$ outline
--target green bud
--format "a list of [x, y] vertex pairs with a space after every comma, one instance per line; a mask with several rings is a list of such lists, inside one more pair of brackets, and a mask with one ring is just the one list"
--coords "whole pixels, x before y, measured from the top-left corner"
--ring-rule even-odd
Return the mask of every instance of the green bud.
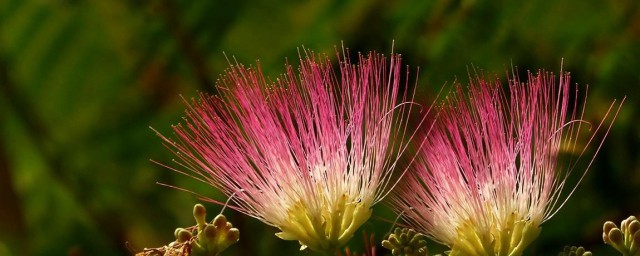
[[634, 220], [629, 224], [628, 231], [630, 234], [634, 234], [640, 230], [640, 222], [638, 220]]
[[626, 256], [640, 256], [640, 223], [635, 216], [631, 216], [621, 222], [620, 229], [613, 223], [609, 221], [605, 222], [603, 229], [603, 236], [604, 242], [612, 247]]
[[388, 240], [383, 240], [382, 242], [382, 246], [387, 249], [389, 250], [393, 250], [396, 246], [395, 246]]
[[583, 247], [569, 246], [565, 246], [563, 252], [562, 252], [557, 255], [562, 256], [592, 256], [592, 253], [588, 251], [586, 251]]
[[199, 204], [196, 204], [194, 207], [193, 211], [193, 215], [195, 219], [198, 226], [198, 231], [203, 230], [206, 224], [206, 209], [203, 205]]
[[610, 239], [608, 235], [608, 232], [603, 232], [603, 235], [602, 235], [604, 243], [607, 244], [612, 245], [610, 244], [614, 244], [613, 243]]
[[608, 234], [611, 229], [616, 228], [617, 228], [616, 224], [610, 221], [606, 221], [603, 226], [603, 232], [607, 234]]
[[407, 241], [408, 239], [408, 235], [407, 233], [403, 233], [399, 236], [399, 240], [403, 242]]
[[608, 234], [607, 234], [611, 242], [616, 245], [620, 245], [624, 244], [624, 236], [623, 232], [619, 229], [617, 228], [613, 228], [615, 229], [611, 229]]
[[193, 209], [193, 215], [197, 225], [196, 229], [191, 228], [187, 229], [183, 228], [179, 228], [175, 229], [174, 234], [176, 240], [165, 246], [154, 249], [145, 249], [144, 255], [179, 255], [204, 256], [217, 256], [228, 247], [239, 240], [239, 230], [233, 227], [231, 223], [227, 221], [226, 217], [219, 215], [210, 224], [206, 222], [206, 208], [200, 204], [196, 204]]
[[238, 241], [239, 241], [239, 234], [240, 234], [238, 229], [236, 228], [231, 228], [227, 233], [227, 240], [230, 241], [234, 243]]
[[221, 215], [217, 215], [212, 222], [213, 225], [219, 228], [225, 226], [227, 224], [227, 220], [226, 217], [220, 214]]
[[205, 238], [213, 240], [216, 236], [217, 234], [215, 226], [210, 225], [206, 225], [206, 226], [203, 231], [204, 235]]
[[394, 247], [399, 247], [401, 246], [401, 242], [398, 240], [396, 236], [390, 236], [388, 240]]
[[397, 256], [426, 256], [428, 252], [426, 245], [426, 241], [424, 241], [424, 235], [415, 231], [416, 230], [405, 228], [396, 228], [393, 233], [389, 235], [387, 239], [382, 241], [382, 246], [387, 249], [392, 251], [392, 255]]
[[637, 223], [637, 220], [635, 216], [631, 216], [621, 222], [621, 228], [623, 232], [623, 233], [627, 233], [629, 231], [628, 229], [632, 222], [636, 221]]
[[177, 228], [174, 233], [175, 237], [176, 237], [176, 241], [181, 242], [185, 242], [191, 239], [193, 236], [191, 232], [183, 228]]
[[208, 223], [205, 221], [206, 211], [202, 205], [199, 204], [194, 207], [194, 216], [198, 225], [198, 230], [197, 239], [193, 244], [192, 255], [197, 256], [215, 256], [239, 240], [239, 230], [233, 226], [230, 222], [228, 222], [225, 216], [221, 215], [216, 216], [212, 222]]
[[179, 235], [179, 233], [180, 231], [184, 229], [182, 228], [176, 228], [174, 232], [174, 235], [177, 239]]

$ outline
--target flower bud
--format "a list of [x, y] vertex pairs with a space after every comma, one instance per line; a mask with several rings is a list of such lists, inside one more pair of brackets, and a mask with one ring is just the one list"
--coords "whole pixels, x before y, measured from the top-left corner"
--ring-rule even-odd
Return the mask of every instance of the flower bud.
[[592, 254], [590, 251], [586, 251], [583, 247], [569, 246], [565, 246], [563, 252], [559, 253], [558, 256], [592, 256]]
[[603, 226], [603, 240], [605, 243], [606, 244], [613, 244], [613, 243], [609, 237], [608, 235], [611, 230], [615, 228], [617, 228], [616, 224], [610, 221], [606, 221]]
[[177, 241], [180, 242], [185, 242], [191, 239], [193, 236], [191, 232], [183, 228], [177, 228], [174, 233], [175, 236]]
[[427, 251], [426, 241], [424, 241], [424, 235], [415, 231], [416, 230], [405, 228], [396, 228], [393, 233], [389, 235], [388, 239], [382, 241], [382, 245], [383, 247], [392, 251], [392, 255], [397, 256], [424, 256], [428, 255], [428, 249]]
[[603, 232], [607, 234], [608, 234], [611, 229], [616, 228], [617, 228], [616, 224], [611, 221], [606, 221], [603, 226]]
[[232, 241], [234, 243], [238, 241], [239, 241], [239, 230], [236, 228], [231, 228], [227, 233], [227, 239], [228, 241]]
[[214, 240], [217, 235], [216, 229], [215, 227], [211, 225], [207, 225], [204, 229], [203, 231], [204, 235], [205, 238], [210, 240]]
[[635, 220], [628, 224], [628, 230], [629, 234], [633, 234], [637, 233], [640, 229], [640, 222], [637, 220]]
[[611, 229], [607, 235], [612, 243], [612, 244], [619, 245], [624, 243], [624, 236], [623, 232], [619, 229], [617, 228], [613, 228], [615, 229]]
[[[194, 208], [194, 217], [198, 225], [198, 231], [197, 238], [192, 245], [192, 255], [199, 256], [210, 256], [217, 255], [239, 240], [239, 230], [233, 227], [231, 223], [227, 221], [226, 217], [220, 214], [216, 216], [212, 222], [208, 224], [205, 220], [206, 216], [206, 210], [203, 205], [197, 204]], [[180, 231], [176, 230], [176, 234], [184, 233], [185, 230]]]
[[633, 221], [637, 221], [638, 220], [634, 217], [636, 216], [631, 216], [621, 222], [621, 226], [620, 227], [623, 233], [627, 233], [629, 228], [629, 226]]
[[621, 222], [620, 229], [613, 223], [609, 221], [605, 222], [603, 229], [603, 238], [605, 242], [624, 255], [635, 256], [640, 256], [640, 223], [635, 216], [631, 216]]
[[206, 209], [203, 205], [199, 204], [196, 204], [194, 207], [193, 211], [193, 215], [198, 225], [198, 230], [203, 230], [206, 224]]
[[212, 222], [212, 223], [214, 226], [219, 228], [227, 225], [228, 222], [227, 221], [226, 217], [220, 214], [221, 215], [217, 215]]

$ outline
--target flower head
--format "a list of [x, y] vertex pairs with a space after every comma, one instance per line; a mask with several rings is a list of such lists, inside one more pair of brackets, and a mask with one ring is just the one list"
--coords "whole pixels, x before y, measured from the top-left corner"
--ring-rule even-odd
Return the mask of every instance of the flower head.
[[403, 104], [408, 95], [401, 82], [400, 55], [392, 54], [388, 59], [380, 54], [359, 55], [359, 63], [353, 65], [347, 56], [338, 54], [339, 68], [337, 74], [327, 56], [305, 51], [296, 70], [290, 65], [286, 64], [286, 73], [273, 81], [264, 77], [259, 65], [248, 68], [240, 64], [233, 64], [217, 82], [218, 96], [203, 95], [189, 104], [184, 124], [173, 126], [178, 140], [162, 137], [177, 154], [183, 167], [195, 173], [194, 176], [219, 189], [234, 200], [232, 208], [282, 230], [275, 235], [285, 240], [298, 240], [303, 248], [331, 253], [346, 243], [354, 233], [372, 214], [371, 207], [382, 199], [395, 184], [391, 179], [391, 172], [406, 144], [401, 141], [411, 104]]
[[[545, 72], [528, 73], [528, 83], [521, 82], [514, 76], [505, 88], [497, 81], [490, 81], [479, 75], [471, 79], [467, 95], [458, 85], [454, 94], [445, 102], [430, 134], [424, 138], [423, 145], [415, 162], [415, 173], [397, 187], [398, 191], [390, 200], [397, 212], [404, 211], [403, 217], [410, 226], [452, 249], [451, 255], [519, 255], [539, 234], [541, 224], [553, 216], [566, 201], [577, 185], [567, 185], [567, 178], [587, 152], [586, 147], [590, 144], [598, 143], [597, 148], [588, 159], [589, 166], [603, 142], [595, 139], [595, 134], [600, 131], [608, 132], [612, 124], [602, 125], [616, 102], [611, 105], [606, 117], [595, 127], [583, 120], [583, 108], [577, 103], [578, 89], [572, 90], [567, 73], [561, 73], [557, 82], [555, 75]], [[589, 138], [587, 144], [579, 144], [586, 133]], [[586, 172], [586, 168], [579, 176], [581, 181]]]

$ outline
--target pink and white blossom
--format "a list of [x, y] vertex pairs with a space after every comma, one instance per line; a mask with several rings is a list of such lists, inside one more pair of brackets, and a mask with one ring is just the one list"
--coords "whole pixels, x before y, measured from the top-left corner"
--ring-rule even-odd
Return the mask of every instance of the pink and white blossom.
[[584, 106], [578, 103], [578, 87], [570, 85], [570, 74], [561, 72], [558, 78], [550, 73], [541, 71], [535, 74], [529, 73], [527, 83], [519, 81], [515, 74], [506, 85], [479, 75], [470, 79], [470, 84], [466, 92], [458, 85], [444, 103], [434, 127], [424, 139], [423, 145], [414, 164], [415, 172], [396, 188], [397, 192], [390, 200], [397, 212], [403, 212], [403, 218], [408, 225], [452, 249], [450, 255], [521, 255], [523, 250], [539, 235], [540, 225], [550, 218], [563, 206], [578, 184], [568, 184], [568, 176], [573, 175], [582, 180], [604, 140], [620, 108], [614, 101], [601, 121], [593, 125], [584, 120]]
[[338, 55], [339, 65], [336, 70], [328, 57], [304, 51], [297, 70], [287, 63], [285, 73], [274, 80], [265, 77], [259, 65], [247, 67], [234, 63], [217, 82], [218, 95], [201, 94], [200, 98], [189, 103], [184, 123], [173, 127], [177, 140], [161, 136], [179, 157], [178, 162], [195, 177], [215, 187], [233, 199], [232, 208], [282, 230], [275, 235], [283, 239], [299, 241], [303, 249], [307, 247], [315, 251], [332, 252], [343, 246], [372, 214], [372, 206], [380, 201], [397, 182], [392, 176], [392, 171], [405, 148], [407, 116], [413, 105], [409, 103], [405, 73], [401, 73], [401, 57], [396, 54], [386, 57], [380, 54], [359, 55], [358, 63], [351, 63], [347, 52]]

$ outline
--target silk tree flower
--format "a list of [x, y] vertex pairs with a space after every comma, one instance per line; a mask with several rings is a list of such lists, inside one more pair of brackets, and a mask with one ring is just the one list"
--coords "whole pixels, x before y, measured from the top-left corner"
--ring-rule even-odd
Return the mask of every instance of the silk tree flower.
[[[392, 207], [402, 214], [407, 224], [436, 241], [451, 248], [450, 255], [521, 255], [523, 251], [541, 232], [540, 225], [552, 217], [563, 206], [585, 175], [620, 109], [614, 101], [601, 122], [596, 127], [583, 120], [584, 106], [577, 103], [578, 93], [577, 87], [571, 86], [569, 73], [561, 73], [557, 82], [555, 75], [545, 72], [528, 73], [528, 83], [520, 82], [514, 74], [505, 87], [497, 81], [490, 81], [479, 75], [472, 78], [466, 94], [459, 85], [443, 104], [435, 124], [429, 135], [424, 137], [423, 146], [418, 154], [413, 175], [407, 175], [406, 182], [398, 185], [397, 192], [390, 199]], [[577, 172], [578, 182], [573, 186], [568, 184], [568, 178], [573, 172]], [[587, 164], [583, 171], [577, 171], [578, 163]], [[595, 151], [586, 151], [590, 144], [595, 144]], [[599, 138], [594, 135], [600, 132], [605, 134]], [[585, 136], [589, 139], [585, 142], [580, 138]], [[607, 117], [613, 118], [607, 125]]]
[[347, 56], [349, 51], [338, 54], [339, 67], [335, 71], [329, 57], [304, 50], [300, 58], [300, 65], [297, 70], [287, 63], [286, 73], [273, 80], [265, 78], [259, 65], [247, 67], [237, 63], [231, 65], [217, 82], [218, 95], [212, 96], [204, 94], [189, 103], [184, 123], [173, 127], [177, 140], [160, 135], [179, 158], [176, 162], [192, 173], [185, 173], [213, 186], [232, 198], [232, 208], [281, 230], [276, 234], [280, 239], [300, 241], [302, 251], [307, 247], [314, 251], [332, 253], [347, 243], [354, 233], [372, 214], [372, 206], [380, 201], [397, 182], [391, 173], [407, 145], [404, 141], [408, 114], [412, 111], [407, 86], [401, 73], [401, 57], [395, 53], [388, 57], [378, 54], [359, 55], [359, 63], [353, 64]]

